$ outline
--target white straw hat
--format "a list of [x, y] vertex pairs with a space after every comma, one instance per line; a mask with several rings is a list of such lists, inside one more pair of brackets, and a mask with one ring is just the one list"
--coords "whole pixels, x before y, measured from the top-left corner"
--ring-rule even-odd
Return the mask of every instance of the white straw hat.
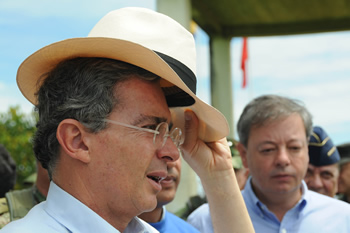
[[228, 135], [229, 129], [226, 119], [219, 111], [199, 99], [196, 95], [196, 79], [195, 72], [196, 54], [193, 36], [177, 22], [169, 17], [151, 10], [142, 8], [129, 7], [110, 12], [99, 21], [91, 31], [87, 37], [69, 39], [51, 44], [39, 50], [27, 58], [20, 66], [17, 73], [17, 83], [20, 90], [27, 99], [35, 105], [37, 101], [36, 94], [42, 82], [42, 77], [50, 71], [61, 61], [76, 57], [101, 57], [119, 60], [141, 67], [161, 77], [161, 84], [164, 90], [172, 115], [174, 125], [183, 128], [184, 120], [184, 110], [188, 108], [193, 110], [200, 120], [199, 137], [203, 140], [208, 142], [220, 139]]

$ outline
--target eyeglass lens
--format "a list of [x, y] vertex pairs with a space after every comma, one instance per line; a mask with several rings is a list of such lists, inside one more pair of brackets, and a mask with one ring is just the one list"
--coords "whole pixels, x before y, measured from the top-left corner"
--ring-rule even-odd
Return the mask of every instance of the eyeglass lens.
[[154, 140], [153, 138], [154, 143], [158, 148], [162, 148], [165, 144], [167, 140], [168, 137], [170, 137], [175, 145], [177, 147], [178, 147], [182, 144], [184, 140], [181, 130], [179, 128], [175, 128], [169, 135], [169, 131], [168, 124], [165, 122], [163, 122], [158, 125], [156, 129], [159, 133], [154, 135]]
[[167, 137], [164, 135], [167, 135], [169, 131], [167, 122], [166, 124], [165, 122], [161, 123], [157, 126], [156, 131], [160, 132], [159, 133], [159, 134], [154, 133], [154, 144], [155, 144], [157, 148], [162, 148], [165, 144]]
[[182, 134], [182, 131], [178, 128], [174, 128], [174, 129], [170, 134], [170, 136], [174, 143], [176, 147], [178, 147], [183, 144], [184, 140], [184, 138]]

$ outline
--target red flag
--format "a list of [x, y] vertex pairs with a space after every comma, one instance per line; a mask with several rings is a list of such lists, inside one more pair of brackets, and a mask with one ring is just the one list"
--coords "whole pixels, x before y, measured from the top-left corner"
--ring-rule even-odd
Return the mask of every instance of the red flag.
[[241, 64], [241, 68], [243, 73], [243, 77], [242, 88], [245, 88], [247, 84], [247, 65], [246, 65], [248, 57], [247, 39], [246, 37], [245, 37], [244, 36], [243, 41], [242, 53]]

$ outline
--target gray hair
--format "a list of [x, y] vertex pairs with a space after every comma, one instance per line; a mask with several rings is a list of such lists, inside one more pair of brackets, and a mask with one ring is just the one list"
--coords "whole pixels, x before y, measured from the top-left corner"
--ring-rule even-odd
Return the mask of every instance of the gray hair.
[[285, 117], [289, 116], [296, 113], [302, 118], [305, 128], [305, 132], [308, 139], [312, 132], [312, 116], [306, 108], [300, 101], [276, 95], [263, 95], [252, 100], [244, 109], [237, 124], [237, 129], [240, 141], [247, 148], [250, 131], [253, 126], [261, 126], [269, 122]]
[[118, 93], [114, 94], [116, 84], [131, 77], [138, 77], [146, 80], [153, 81], [159, 80], [159, 77], [139, 67], [120, 61], [104, 58], [85, 58], [81, 57], [63, 61], [55, 68], [43, 77], [42, 85], [37, 93], [38, 103], [35, 108], [39, 115], [39, 119], [37, 123], [37, 130], [33, 138], [34, 150], [37, 159], [48, 171], [51, 178], [52, 173], [58, 160], [59, 143], [56, 137], [56, 131], [58, 126], [62, 120], [70, 118], [79, 121], [91, 132], [96, 133], [104, 129], [107, 125], [102, 120], [108, 117], [118, 103]]

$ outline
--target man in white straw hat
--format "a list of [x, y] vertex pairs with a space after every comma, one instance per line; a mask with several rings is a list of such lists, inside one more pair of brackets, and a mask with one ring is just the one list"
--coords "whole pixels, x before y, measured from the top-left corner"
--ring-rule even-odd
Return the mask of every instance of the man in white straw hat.
[[109, 13], [98, 22], [86, 38], [73, 38], [48, 45], [27, 58], [18, 69], [17, 83], [24, 96], [35, 105], [39, 115], [33, 149], [39, 162], [48, 170], [51, 180], [47, 200], [37, 205], [23, 218], [7, 225], [1, 232], [95, 232], [156, 232], [156, 230], [135, 216], [155, 208], [157, 203], [156, 195], [161, 189], [160, 181], [167, 177], [167, 163], [179, 159], [179, 148], [183, 151], [184, 158], [200, 177], [211, 208], [214, 228], [218, 232], [254, 232], [232, 168], [230, 150], [224, 137], [228, 134], [228, 125], [222, 114], [196, 97], [195, 49], [193, 36], [174, 20], [162, 14], [142, 8], [124, 8]]

